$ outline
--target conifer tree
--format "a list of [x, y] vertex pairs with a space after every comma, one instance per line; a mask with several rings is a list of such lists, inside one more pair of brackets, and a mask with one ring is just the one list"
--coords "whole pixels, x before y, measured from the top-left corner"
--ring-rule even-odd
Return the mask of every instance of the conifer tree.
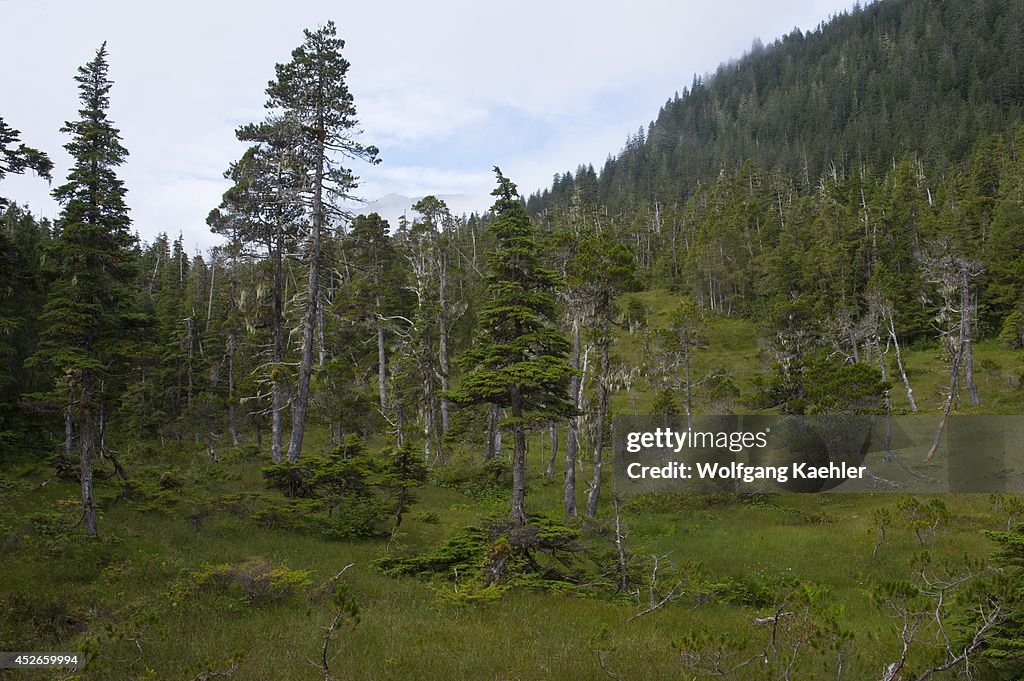
[[351, 198], [350, 192], [357, 185], [357, 178], [337, 158], [359, 159], [372, 163], [378, 162], [376, 147], [362, 145], [353, 138], [358, 123], [352, 96], [345, 81], [350, 63], [340, 55], [345, 42], [338, 38], [334, 22], [330, 22], [314, 31], [306, 30], [304, 43], [293, 51], [291, 62], [276, 65], [276, 79], [269, 83], [267, 107], [281, 114], [284, 119], [294, 124], [294, 142], [306, 160], [307, 188], [304, 193], [311, 220], [308, 231], [306, 256], [309, 272], [302, 326], [302, 344], [296, 390], [293, 400], [293, 419], [288, 454], [289, 461], [297, 461], [300, 456], [308, 407], [310, 380], [313, 368], [313, 350], [320, 299], [322, 237], [329, 224], [330, 213], [340, 218], [332, 200]]
[[75, 401], [80, 441], [80, 476], [84, 527], [89, 535], [97, 534], [96, 510], [93, 499], [92, 458], [96, 443], [95, 423], [102, 400], [103, 383], [127, 350], [122, 341], [128, 317], [126, 311], [127, 287], [134, 275], [131, 249], [136, 239], [129, 231], [130, 217], [124, 200], [126, 189], [114, 170], [123, 163], [128, 153], [121, 143], [119, 131], [107, 117], [110, 87], [105, 42], [91, 62], [79, 68], [78, 83], [81, 105], [78, 120], [66, 123], [61, 130], [73, 137], [65, 146], [75, 161], [66, 182], [52, 192], [62, 206], [52, 251], [58, 270], [41, 318], [45, 325], [36, 361], [51, 368], [60, 393], [54, 396]]
[[220, 207], [211, 212], [207, 220], [213, 232], [228, 236], [231, 247], [241, 252], [263, 250], [272, 270], [270, 291], [272, 336], [269, 355], [269, 370], [260, 372], [271, 383], [271, 457], [274, 463], [280, 463], [283, 457], [283, 436], [287, 378], [283, 367], [286, 353], [285, 308], [285, 261], [295, 242], [296, 225], [304, 210], [296, 197], [305, 183], [303, 158], [294, 145], [294, 125], [278, 118], [259, 125], [245, 125], [235, 132], [240, 141], [255, 142], [224, 175], [235, 183], [224, 195]]
[[453, 402], [461, 404], [488, 403], [506, 407], [510, 414], [503, 424], [512, 429], [514, 440], [512, 496], [510, 514], [513, 523], [525, 525], [526, 445], [526, 428], [529, 421], [550, 421], [551, 417], [569, 414], [568, 384], [573, 372], [567, 362], [569, 343], [556, 328], [557, 316], [554, 291], [560, 283], [558, 275], [542, 266], [540, 246], [533, 226], [517, 193], [516, 186], [495, 167], [498, 185], [492, 193], [497, 199], [492, 209], [496, 218], [489, 224], [498, 242], [489, 260], [490, 270], [486, 277], [487, 300], [479, 312], [476, 342], [460, 359], [466, 371], [458, 388], [448, 394]]

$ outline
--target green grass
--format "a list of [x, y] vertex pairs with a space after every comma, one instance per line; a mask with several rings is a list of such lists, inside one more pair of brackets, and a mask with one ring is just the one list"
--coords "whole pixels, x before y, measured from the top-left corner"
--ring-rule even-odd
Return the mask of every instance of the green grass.
[[[99, 482], [101, 539], [88, 541], [77, 527], [64, 534], [54, 529], [77, 521], [75, 482], [52, 480], [38, 465], [11, 470], [0, 479], [0, 650], [88, 650], [93, 658], [80, 679], [194, 679], [203, 671], [227, 669], [236, 650], [245, 653], [232, 680], [322, 679], [315, 663], [335, 608], [318, 587], [352, 562], [342, 579], [360, 606], [360, 623], [339, 632], [332, 646], [332, 668], [340, 679], [684, 679], [694, 677], [682, 664], [678, 641], [701, 628], [757, 642], [766, 634], [752, 623], [773, 609], [699, 597], [697, 582], [683, 590], [682, 599], [629, 623], [627, 619], [646, 608], [650, 556], [666, 556], [671, 565], [697, 561], [703, 581], [755, 587], [785, 579], [822, 586], [840, 627], [854, 633], [844, 661], [844, 679], [877, 678], [883, 665], [899, 656], [893, 618], [872, 603], [869, 590], [879, 580], [909, 576], [910, 559], [925, 547], [938, 558], [987, 557], [994, 548], [981, 532], [1006, 525], [984, 495], [943, 495], [951, 520], [923, 548], [909, 529], [892, 528], [876, 556], [870, 553], [877, 537], [873, 511], [897, 504], [900, 496], [864, 494], [778, 495], [752, 503], [721, 496], [630, 498], [622, 509], [636, 595], [570, 596], [524, 590], [508, 592], [500, 601], [476, 605], [448, 605], [427, 580], [388, 577], [371, 565], [376, 558], [425, 551], [487, 515], [505, 510], [505, 499], [468, 496], [455, 489], [426, 485], [394, 540], [325, 541], [316, 537], [261, 528], [223, 511], [205, 517], [195, 529], [189, 518], [202, 500], [234, 492], [265, 492], [257, 461], [211, 462], [200, 447], [138, 444], [125, 459], [146, 465], [133, 475], [155, 479], [167, 469], [184, 482], [169, 512], [141, 512], [115, 497], [112, 482]], [[249, 604], [238, 591], [186, 593], [202, 566], [258, 562], [310, 572], [312, 585], [283, 600]], [[763, 366], [756, 327], [746, 320], [710, 317], [709, 346], [695, 356], [696, 376], [724, 365], [744, 391]], [[990, 359], [979, 379], [984, 413], [1021, 413], [1021, 393], [1012, 377], [1020, 374], [1021, 357], [990, 343], [979, 343], [976, 364]], [[943, 399], [944, 369], [937, 349], [922, 348], [905, 353], [922, 411], [936, 413]], [[543, 479], [541, 433], [530, 438], [528, 510], [561, 517], [561, 458], [555, 480]], [[636, 294], [651, 309], [650, 325], [664, 325], [676, 298], [661, 291]], [[641, 384], [634, 395], [614, 395], [615, 413], [646, 412], [651, 398]], [[830, 658], [823, 652], [807, 651], [796, 678], [817, 678]], [[641, 361], [640, 337], [623, 334], [614, 352], [629, 363]], [[0, 672], [0, 679], [58, 678], [51, 672]], [[326, 447], [323, 432], [311, 431], [309, 451]], [[589, 533], [589, 546], [608, 553], [609, 541]], [[609, 519], [610, 479], [606, 485], [600, 517]], [[904, 397], [898, 382], [892, 394], [898, 410]]]
[[[627, 678], [685, 678], [673, 640], [702, 626], [746, 636], [756, 634], [750, 623], [767, 609], [712, 603], [693, 609], [687, 598], [628, 624], [626, 620], [647, 604], [632, 596], [588, 598], [515, 591], [494, 604], [446, 606], [426, 581], [387, 577], [370, 565], [386, 551], [384, 540], [327, 542], [311, 537], [255, 528], [246, 521], [225, 515], [210, 516], [195, 532], [181, 513], [139, 513], [123, 505], [105, 506], [100, 522], [103, 539], [90, 541], [76, 534], [52, 551], [19, 522], [31, 513], [59, 508], [57, 500], [75, 495], [73, 483], [53, 483], [16, 498], [3, 521], [24, 539], [0, 558], [4, 581], [0, 599], [21, 593], [35, 609], [0, 625], [0, 649], [83, 649], [97, 636], [102, 637], [83, 679], [146, 678], [194, 678], [202, 669], [226, 668], [234, 651], [246, 652], [234, 679], [313, 679], [324, 628], [334, 612], [328, 599], [314, 597], [312, 588], [280, 602], [250, 604], [234, 593], [175, 598], [175, 587], [204, 565], [258, 560], [310, 572], [318, 585], [352, 562], [343, 579], [361, 608], [361, 623], [337, 635], [334, 667], [342, 679], [571, 679], [604, 677], [595, 650], [602, 650], [605, 666]], [[876, 557], [870, 556], [875, 537], [871, 510], [897, 501], [889, 495], [781, 495], [759, 504], [711, 503], [716, 499], [699, 497], [627, 503], [624, 514], [637, 585], [645, 575], [644, 557], [656, 555], [701, 562], [703, 574], [716, 579], [754, 580], [784, 576], [829, 587], [830, 601], [841, 606], [840, 624], [857, 632], [854, 652], [846, 663], [854, 679], [877, 672], [879, 661], [892, 657], [895, 641], [891, 620], [871, 604], [867, 592], [875, 580], [907, 572], [908, 561], [920, 548], [911, 532], [894, 529]], [[401, 554], [422, 550], [494, 509], [452, 490], [427, 487], [389, 550]], [[979, 530], [1002, 525], [984, 496], [945, 496], [953, 518], [928, 548], [940, 556], [986, 556], [992, 549]], [[528, 496], [531, 510], [558, 514], [561, 489], [557, 483], [534, 478]], [[229, 466], [232, 477], [249, 480], [255, 463]], [[20, 673], [19, 678], [48, 678], [45, 673]], [[419, 520], [431, 511], [441, 519], [436, 523]], [[146, 629], [142, 621], [148, 614], [156, 618]]]

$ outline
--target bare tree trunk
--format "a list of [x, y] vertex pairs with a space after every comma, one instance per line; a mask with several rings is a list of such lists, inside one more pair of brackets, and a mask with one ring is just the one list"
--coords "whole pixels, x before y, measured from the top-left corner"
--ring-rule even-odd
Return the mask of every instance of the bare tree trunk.
[[685, 394], [684, 405], [688, 428], [692, 429], [693, 425], [692, 412], [692, 384], [690, 354], [690, 345], [688, 341], [684, 341], [683, 345], [684, 359], [685, 383]]
[[885, 361], [885, 357], [881, 347], [879, 334], [875, 333], [872, 340], [879, 364], [879, 369], [883, 382], [888, 382], [888, 368]]
[[292, 428], [288, 452], [288, 461], [297, 462], [300, 458], [308, 407], [310, 381], [313, 367], [313, 347], [320, 291], [321, 234], [324, 221], [324, 211], [322, 201], [324, 178], [324, 149], [321, 144], [317, 150], [317, 159], [314, 183], [313, 216], [310, 239], [309, 272], [305, 311], [303, 322], [303, 339], [297, 383], [297, 388], [292, 407]]
[[97, 517], [93, 494], [93, 480], [92, 459], [94, 447], [94, 438], [91, 409], [92, 410], [91, 380], [87, 376], [83, 381], [78, 411], [81, 450], [80, 467], [81, 497], [84, 527], [89, 536], [97, 536]]
[[190, 316], [184, 320], [186, 327], [186, 336], [185, 341], [187, 345], [187, 407], [191, 408], [193, 397], [194, 380], [193, 375], [193, 363], [194, 341], [193, 331], [194, 321], [194, 317]]
[[510, 515], [512, 521], [518, 525], [525, 525], [528, 520], [525, 508], [526, 468], [526, 436], [524, 426], [522, 422], [523, 412], [523, 403], [518, 386], [513, 386], [511, 390], [511, 407], [513, 423], [514, 445], [512, 471], [513, 476]]
[[324, 322], [324, 309], [325, 305], [323, 301], [319, 301], [317, 307], [317, 320], [316, 324], [317, 334], [317, 347], [318, 357], [317, 368], [322, 369], [324, 365], [326, 357], [325, 335]]
[[618, 558], [619, 585], [618, 585], [619, 593], [628, 593], [629, 589], [627, 557], [624, 544], [625, 534], [621, 520], [620, 507], [620, 497], [613, 488], [613, 496], [612, 500], [615, 517], [615, 534], [614, 543]]
[[228, 427], [233, 446], [237, 447], [239, 442], [237, 423], [237, 405], [235, 397], [235, 369], [234, 365], [236, 341], [234, 331], [229, 335], [228, 342], [228, 401], [229, 405], [228, 422]]
[[68, 463], [72, 462], [73, 440], [73, 410], [70, 404], [64, 408], [64, 415], [65, 435], [64, 444], [65, 458]]
[[913, 391], [906, 372], [902, 357], [901, 347], [900, 347], [893, 320], [892, 311], [889, 309], [885, 315], [889, 334], [895, 349], [898, 369], [905, 388], [910, 408], [912, 412], [916, 413], [918, 409], [913, 395]]
[[598, 508], [601, 485], [601, 476], [603, 465], [603, 449], [608, 403], [608, 385], [609, 353], [610, 339], [606, 336], [601, 340], [600, 349], [600, 365], [601, 377], [598, 383], [599, 397], [593, 463], [593, 478], [591, 482], [588, 496], [586, 512], [589, 517], [596, 517]]
[[961, 277], [961, 346], [963, 354], [963, 359], [965, 378], [969, 401], [972, 406], [979, 406], [981, 403], [974, 377], [972, 334], [972, 319], [974, 311], [974, 303], [972, 299], [970, 287], [970, 275], [967, 266], [963, 266]]
[[501, 456], [502, 452], [500, 421], [500, 407], [496, 404], [489, 405], [489, 414], [487, 434], [487, 441], [485, 446], [484, 461], [485, 463], [497, 457]]
[[209, 332], [212, 315], [212, 309], [215, 286], [216, 262], [215, 260], [211, 260], [211, 271], [210, 290], [208, 300], [207, 318], [204, 331]]
[[378, 364], [378, 384], [379, 402], [382, 409], [386, 409], [387, 403], [386, 372], [386, 361], [385, 332], [383, 322], [381, 318], [380, 311], [381, 303], [379, 294], [377, 294], [375, 300], [377, 311], [377, 320], [376, 324], [377, 338]]
[[[438, 316], [439, 342], [438, 358], [439, 364], [441, 389], [445, 394], [449, 389], [449, 363], [448, 340], [449, 331], [448, 326], [447, 303], [447, 254], [438, 252], [439, 311]], [[449, 401], [443, 394], [440, 399], [441, 435], [447, 434], [449, 427]], [[438, 248], [442, 248], [439, 243]]]
[[555, 474], [556, 460], [559, 442], [557, 426], [556, 422], [552, 422], [549, 427], [549, 431], [551, 451], [545, 475], [547, 479], [553, 478]]
[[284, 237], [282, 225], [278, 223], [275, 248], [273, 308], [274, 342], [272, 360], [273, 365], [271, 373], [272, 387], [271, 446], [271, 456], [273, 463], [281, 463], [283, 459], [283, 414], [285, 406], [284, 377], [281, 365], [284, 359], [284, 347], [285, 343], [284, 330], [283, 295], [284, 283], [283, 260]]
[[958, 391], [959, 372], [962, 353], [962, 346], [958, 346], [950, 362], [950, 381], [946, 399], [943, 406], [942, 415], [931, 447], [926, 457], [927, 461], [931, 459], [937, 451], [954, 399]]
[[[568, 418], [567, 448], [564, 469], [564, 481], [563, 500], [566, 519], [576, 518], [578, 514], [576, 499], [576, 463], [579, 453], [579, 422], [576, 413], [579, 409], [582, 383], [581, 378], [578, 374], [573, 374], [570, 385], [570, 399], [573, 412]], [[578, 371], [580, 367], [581, 351], [580, 325], [578, 320], [573, 320], [573, 347], [571, 359], [571, 365], [574, 370]]]

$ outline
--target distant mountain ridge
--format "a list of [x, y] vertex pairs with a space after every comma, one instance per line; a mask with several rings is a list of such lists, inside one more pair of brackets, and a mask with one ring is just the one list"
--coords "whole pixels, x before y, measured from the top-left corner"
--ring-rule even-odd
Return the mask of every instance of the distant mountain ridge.
[[723, 65], [708, 79], [694, 78], [692, 85], [668, 100], [650, 126], [640, 128], [617, 155], [610, 156], [599, 173], [585, 166], [556, 176], [551, 188], [531, 196], [527, 205], [532, 214], [567, 203], [576, 190], [614, 211], [685, 200], [698, 184], [750, 161], [763, 168], [778, 170], [808, 186], [830, 168], [882, 171], [907, 152], [915, 154], [928, 168], [939, 172], [965, 160], [977, 139], [1004, 131], [1021, 119], [1024, 106], [1024, 3], [1017, 0], [960, 0], [952, 3], [929, 0], [881, 0], [836, 16], [806, 34], [796, 30], [766, 46], [756, 43], [749, 54]]

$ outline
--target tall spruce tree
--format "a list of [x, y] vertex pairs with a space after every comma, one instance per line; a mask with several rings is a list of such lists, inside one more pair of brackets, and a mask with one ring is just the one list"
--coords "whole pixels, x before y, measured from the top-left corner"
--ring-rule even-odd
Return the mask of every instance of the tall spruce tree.
[[287, 459], [297, 461], [300, 456], [308, 408], [314, 344], [320, 299], [322, 237], [329, 224], [329, 216], [343, 217], [335, 207], [335, 200], [349, 198], [358, 181], [351, 171], [343, 166], [339, 158], [356, 159], [377, 163], [377, 147], [362, 145], [354, 139], [358, 123], [352, 96], [345, 81], [350, 63], [340, 55], [345, 43], [337, 35], [334, 23], [330, 22], [314, 31], [306, 30], [304, 43], [293, 51], [291, 62], [276, 65], [276, 79], [269, 83], [267, 108], [279, 113], [283, 118], [294, 123], [295, 145], [307, 161], [306, 172], [308, 180], [304, 194], [310, 214], [307, 244], [308, 281], [302, 325], [302, 347], [292, 414], [292, 428]]
[[68, 122], [60, 130], [73, 136], [65, 147], [75, 160], [66, 182], [52, 192], [62, 207], [51, 252], [57, 269], [41, 319], [45, 325], [35, 360], [51, 368], [55, 382], [54, 397], [74, 403], [79, 427], [81, 498], [84, 525], [89, 535], [97, 534], [97, 522], [93, 494], [92, 456], [96, 445], [96, 422], [103, 397], [103, 384], [126, 351], [123, 341], [126, 322], [127, 286], [134, 277], [129, 211], [125, 203], [125, 187], [114, 171], [129, 154], [121, 143], [119, 131], [107, 117], [110, 87], [105, 42], [91, 61], [79, 69], [77, 80], [82, 107], [77, 121]]
[[478, 316], [476, 344], [459, 359], [466, 371], [458, 388], [448, 394], [453, 402], [461, 404], [488, 403], [507, 408], [510, 414], [503, 424], [512, 429], [514, 440], [512, 496], [510, 514], [512, 521], [520, 525], [528, 522], [525, 507], [526, 464], [526, 428], [530, 421], [546, 422], [569, 413], [568, 384], [574, 372], [567, 362], [569, 343], [558, 330], [555, 291], [560, 284], [558, 274], [542, 266], [540, 244], [515, 185], [496, 168], [498, 186], [492, 193], [497, 199], [492, 209], [496, 216], [489, 226], [498, 242], [489, 259], [490, 270], [486, 277], [487, 299]]

